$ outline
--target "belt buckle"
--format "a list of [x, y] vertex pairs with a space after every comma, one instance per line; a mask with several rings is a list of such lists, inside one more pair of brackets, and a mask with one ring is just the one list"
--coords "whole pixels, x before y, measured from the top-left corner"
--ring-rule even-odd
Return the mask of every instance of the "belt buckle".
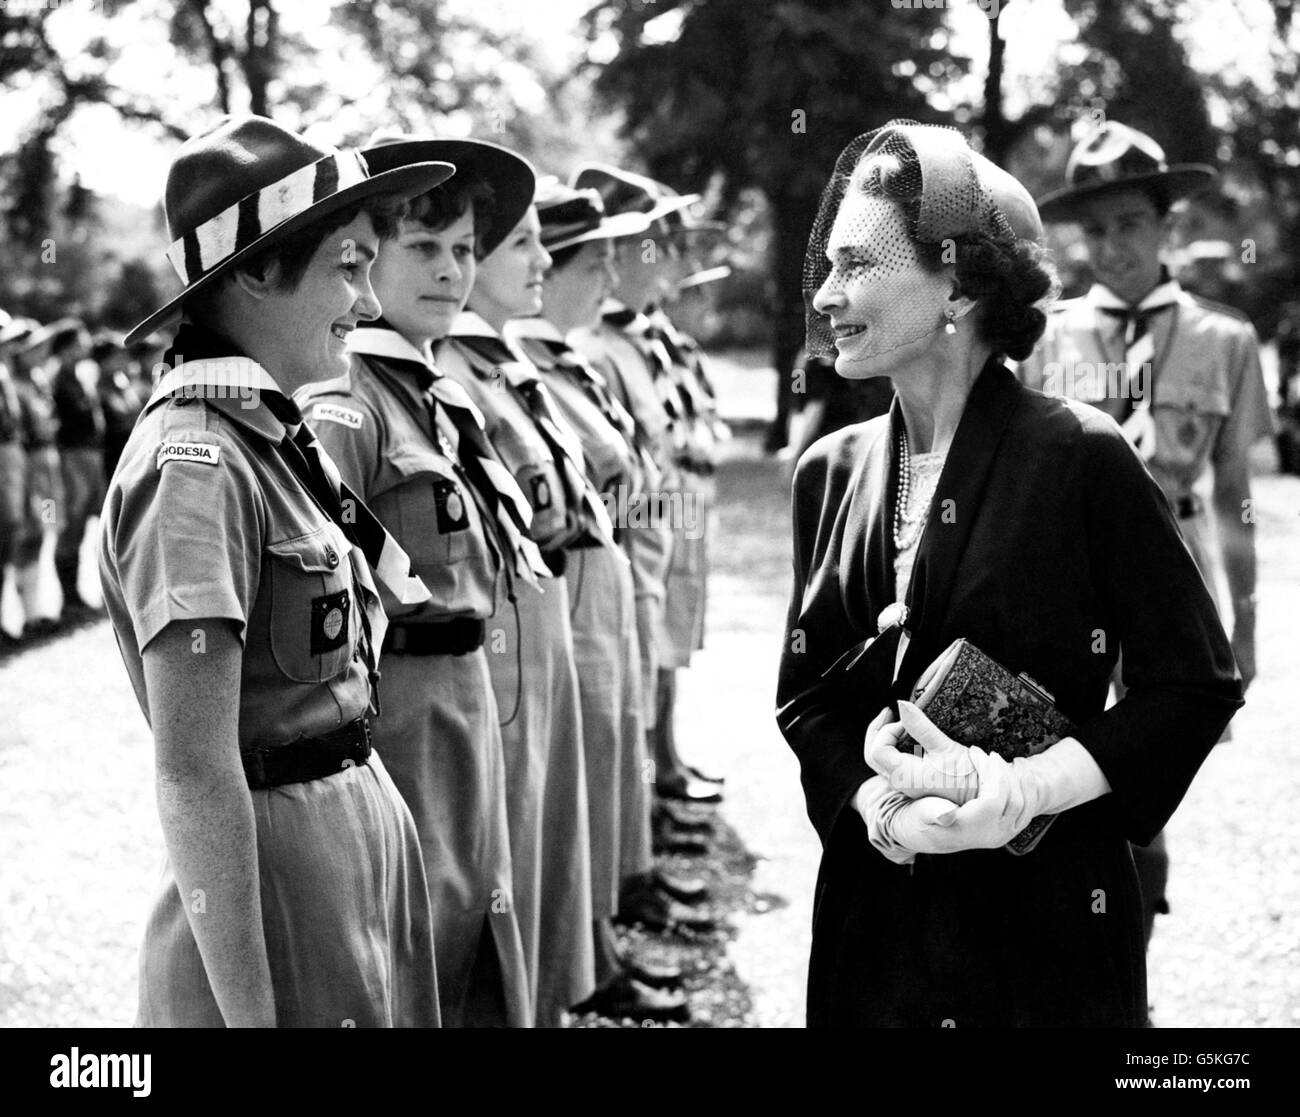
[[369, 719], [363, 715], [360, 719], [362, 734], [362, 743], [364, 754], [364, 759], [368, 759], [373, 750], [372, 739], [372, 731]]

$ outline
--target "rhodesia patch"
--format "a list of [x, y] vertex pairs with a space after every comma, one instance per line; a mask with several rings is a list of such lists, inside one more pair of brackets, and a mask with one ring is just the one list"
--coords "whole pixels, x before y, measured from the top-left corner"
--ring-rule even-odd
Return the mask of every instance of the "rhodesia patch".
[[165, 462], [177, 460], [201, 463], [214, 466], [218, 464], [221, 449], [219, 445], [202, 442], [165, 442], [159, 446], [156, 463], [156, 468], [160, 469]]
[[314, 405], [311, 417], [316, 420], [325, 420], [341, 424], [351, 429], [361, 429], [364, 415], [358, 411], [338, 405], [322, 403], [318, 403]]

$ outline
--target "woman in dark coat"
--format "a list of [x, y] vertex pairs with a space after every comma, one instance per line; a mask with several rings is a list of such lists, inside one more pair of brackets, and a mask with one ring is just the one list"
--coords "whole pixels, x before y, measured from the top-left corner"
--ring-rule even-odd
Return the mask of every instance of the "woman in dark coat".
[[[1163, 497], [1113, 422], [1091, 409], [1025, 389], [1000, 362], [1028, 355], [1044, 326], [1040, 304], [1054, 288], [1035, 243], [1042, 229], [1032, 201], [1019, 183], [974, 153], [953, 130], [893, 122], [848, 146], [826, 191], [809, 250], [810, 352], [836, 352], [836, 371], [847, 377], [890, 376], [897, 394], [890, 414], [824, 437], [802, 457], [794, 481], [795, 580], [778, 685], [778, 723], [800, 762], [809, 815], [824, 845], [815, 901], [808, 1007], [809, 1026], [1142, 1026], [1148, 1013], [1138, 884], [1125, 840], [1147, 843], [1163, 827], [1242, 698], [1229, 643]], [[904, 702], [924, 669], [958, 637], [1043, 685], [1079, 731], [1035, 756], [1009, 762], [948, 740], [918, 709]], [[1017, 857], [1001, 847], [1040, 813], [1060, 815], [1033, 852]], [[1127, 695], [1107, 711], [1108, 679], [1122, 649]], [[923, 760], [898, 751], [904, 727], [926, 749]]]

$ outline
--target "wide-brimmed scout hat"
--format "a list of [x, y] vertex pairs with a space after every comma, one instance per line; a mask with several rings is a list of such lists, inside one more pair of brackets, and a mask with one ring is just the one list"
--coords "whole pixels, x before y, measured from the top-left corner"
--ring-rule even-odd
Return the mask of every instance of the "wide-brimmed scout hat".
[[570, 176], [570, 186], [579, 189], [595, 189], [601, 196], [606, 212], [612, 215], [632, 212], [643, 213], [650, 224], [700, 202], [701, 194], [682, 195], [651, 178], [602, 163], [586, 163], [578, 166]]
[[485, 183], [492, 191], [491, 212], [485, 224], [480, 220], [484, 215], [475, 214], [476, 235], [484, 256], [488, 255], [504, 240], [523, 217], [533, 201], [537, 177], [530, 162], [517, 153], [499, 145], [479, 140], [426, 138], [381, 130], [371, 136], [362, 153], [373, 172], [388, 171], [429, 160], [444, 160], [457, 166], [458, 181], [473, 179]]
[[1043, 220], [1055, 222], [1077, 220], [1085, 204], [1101, 195], [1122, 190], [1158, 186], [1170, 201], [1200, 191], [1218, 176], [1213, 167], [1201, 164], [1168, 165], [1163, 149], [1147, 135], [1120, 123], [1111, 121], [1101, 125], [1088, 137], [1075, 146], [1067, 162], [1065, 187], [1047, 194], [1037, 202]]
[[26, 353], [43, 347], [52, 345], [57, 341], [69, 335], [81, 335], [81, 340], [88, 345], [90, 339], [84, 323], [76, 317], [65, 316], [43, 325], [37, 324], [28, 334], [22, 344], [22, 351]]
[[595, 240], [611, 240], [640, 234], [649, 229], [651, 222], [644, 214], [633, 212], [612, 215], [607, 214], [600, 194], [594, 189], [577, 189], [565, 185], [553, 176], [545, 176], [538, 184], [535, 202], [541, 226], [541, 242], [549, 253]]
[[408, 166], [385, 175], [371, 170], [356, 150], [337, 151], [316, 146], [262, 116], [223, 117], [215, 126], [183, 143], [168, 171], [164, 205], [171, 243], [166, 253], [185, 289], [126, 334], [128, 345], [177, 315], [185, 301], [245, 259], [338, 210], [365, 199], [384, 194], [406, 199], [433, 187], [455, 173], [454, 165], [442, 162]]
[[35, 320], [21, 317], [13, 317], [4, 311], [0, 309], [0, 346], [15, 346], [24, 341], [39, 324]]

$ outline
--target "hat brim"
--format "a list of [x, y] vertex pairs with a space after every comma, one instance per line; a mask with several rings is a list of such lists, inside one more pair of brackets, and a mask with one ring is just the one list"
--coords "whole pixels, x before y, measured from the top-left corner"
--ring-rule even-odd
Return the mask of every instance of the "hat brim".
[[599, 226], [575, 235], [566, 237], [553, 243], [547, 241], [543, 227], [542, 243], [549, 253], [596, 240], [613, 240], [640, 234], [649, 230], [651, 222], [647, 215], [635, 211], [603, 217]]
[[690, 289], [730, 277], [732, 273], [732, 268], [726, 264], [696, 272], [686, 277], [677, 285], [679, 290]]
[[242, 249], [216, 265], [207, 273], [129, 331], [123, 342], [128, 347], [178, 317], [185, 301], [226, 274], [241, 262], [271, 247], [288, 236], [318, 222], [331, 214], [356, 202], [385, 195], [407, 201], [453, 176], [456, 168], [448, 162], [427, 161], [384, 173], [372, 173], [371, 177], [322, 199], [293, 217], [272, 228]]
[[1218, 177], [1218, 171], [1206, 165], [1190, 164], [1171, 167], [1167, 170], [1143, 175], [1137, 175], [1075, 188], [1068, 187], [1051, 192], [1036, 202], [1042, 221], [1058, 223], [1078, 220], [1085, 205], [1101, 196], [1160, 184], [1173, 199], [1189, 196], [1202, 190]]
[[479, 238], [485, 258], [495, 250], [524, 216], [532, 203], [536, 188], [536, 173], [528, 161], [513, 151], [489, 142], [466, 139], [432, 139], [381, 143], [363, 150], [362, 154], [373, 171], [386, 171], [413, 163], [433, 160], [449, 162], [455, 166], [461, 179], [468, 176], [482, 180], [491, 188], [493, 195], [494, 220], [489, 230]]

